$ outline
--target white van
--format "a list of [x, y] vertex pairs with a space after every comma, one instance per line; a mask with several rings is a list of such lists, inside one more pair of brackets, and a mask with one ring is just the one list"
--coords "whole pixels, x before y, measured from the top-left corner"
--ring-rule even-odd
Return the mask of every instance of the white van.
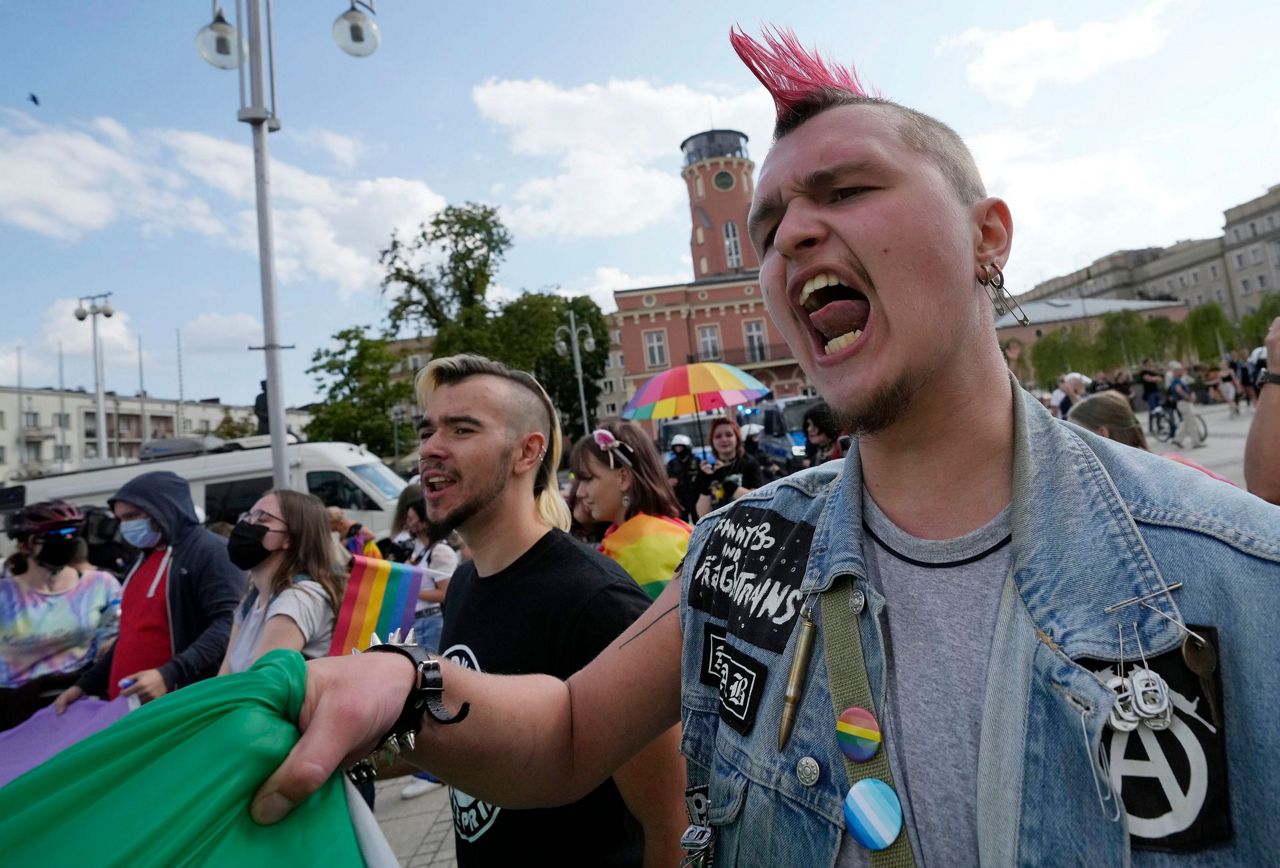
[[[189, 483], [194, 504], [204, 513], [206, 522], [223, 521], [234, 523], [265, 492], [273, 487], [271, 449], [252, 448], [157, 460], [34, 478], [0, 490], [0, 510], [9, 511], [26, 504], [59, 498], [81, 505], [104, 505], [127, 481], [143, 473], [162, 470], [174, 472]], [[292, 489], [317, 495], [328, 506], [337, 506], [380, 538], [389, 531], [397, 500], [406, 482], [385, 466], [377, 456], [362, 447], [347, 443], [295, 443], [286, 447]], [[11, 548], [9, 539], [0, 540], [0, 547]]]

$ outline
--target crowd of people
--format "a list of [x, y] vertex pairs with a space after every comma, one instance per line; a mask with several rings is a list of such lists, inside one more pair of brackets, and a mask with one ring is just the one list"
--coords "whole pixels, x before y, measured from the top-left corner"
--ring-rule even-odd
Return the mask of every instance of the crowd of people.
[[[988, 195], [963, 140], [938, 120], [864, 92], [856, 77], [779, 35], [759, 43], [735, 32], [734, 47], [777, 104], [776, 144], [763, 164], [749, 226], [769, 314], [825, 400], [805, 417], [807, 469], [790, 475], [760, 452], [758, 432], [725, 415], [711, 421], [706, 461], [682, 434], [666, 462], [638, 424], [607, 420], [566, 450], [556, 408], [534, 376], [477, 355], [436, 358], [418, 375], [419, 475], [403, 493], [385, 540], [309, 494], [270, 490], [222, 538], [199, 523], [186, 481], [162, 470], [138, 474], [107, 504], [135, 555], [122, 580], [85, 562], [82, 507], [58, 501], [24, 506], [8, 529], [18, 548], [0, 582], [0, 673], [5, 727], [17, 727], [50, 702], [59, 713], [88, 697], [180, 704], [185, 685], [238, 674], [280, 649], [309, 659], [297, 745], [251, 801], [256, 821], [277, 824], [332, 774], [361, 763], [385, 776], [412, 774], [404, 798], [449, 784], [459, 865], [508, 865], [538, 854], [564, 864], [1107, 864], [1263, 864], [1276, 853], [1274, 782], [1280, 774], [1280, 743], [1267, 715], [1280, 682], [1271, 627], [1280, 592], [1280, 508], [1280, 420], [1280, 377], [1227, 365], [1191, 380], [1180, 365], [1065, 379], [1051, 408], [1013, 382], [993, 332], [1014, 225], [1008, 205]], [[1245, 455], [1247, 491], [1149, 452], [1134, 407], [1139, 387], [1151, 413], [1168, 398], [1190, 419], [1198, 394], [1257, 405]], [[351, 557], [395, 559], [422, 569], [412, 641], [355, 656], [328, 657]], [[566, 499], [556, 477], [565, 459], [573, 473]], [[1271, 358], [1280, 352], [1280, 319], [1267, 337]]]

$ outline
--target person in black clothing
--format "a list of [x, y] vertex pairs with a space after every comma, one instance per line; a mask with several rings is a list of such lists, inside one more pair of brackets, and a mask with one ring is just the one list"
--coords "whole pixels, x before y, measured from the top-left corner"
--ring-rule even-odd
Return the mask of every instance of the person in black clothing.
[[830, 410], [829, 406], [824, 402], [819, 402], [808, 409], [803, 416], [803, 428], [806, 438], [806, 451], [805, 466], [810, 467], [843, 457], [844, 451], [841, 441], [841, 430]]
[[692, 447], [692, 441], [687, 435], [677, 434], [672, 438], [671, 447], [673, 458], [666, 463], [667, 476], [671, 481], [682, 511], [681, 518], [692, 523], [697, 518], [696, 507], [701, 487], [699, 463]]
[[[500, 674], [539, 673], [564, 680], [590, 662], [648, 608], [649, 598], [620, 565], [568, 535], [570, 514], [555, 482], [562, 448], [557, 413], [543, 389], [531, 376], [475, 355], [435, 359], [419, 378], [419, 399], [424, 415], [420, 428], [420, 474], [432, 538], [442, 538], [455, 527], [472, 551], [473, 560], [456, 569], [446, 594], [440, 647], [443, 656], [468, 668]], [[519, 810], [493, 805], [455, 789], [451, 793], [458, 865], [515, 865], [538, 853], [554, 864], [612, 865], [675, 864], [681, 859], [680, 838], [688, 822], [684, 815], [684, 764], [679, 752], [679, 727], [674, 727], [644, 748], [601, 785], [573, 803], [553, 809]]]
[[1139, 376], [1143, 390], [1143, 398], [1147, 405], [1149, 412], [1154, 410], [1162, 403], [1164, 395], [1164, 377], [1149, 358], [1142, 360]]
[[763, 485], [762, 471], [758, 462], [746, 452], [741, 431], [737, 423], [726, 417], [720, 417], [713, 422], [710, 429], [710, 439], [715, 463], [703, 462], [701, 466], [700, 492], [697, 507], [698, 517], [735, 500]]

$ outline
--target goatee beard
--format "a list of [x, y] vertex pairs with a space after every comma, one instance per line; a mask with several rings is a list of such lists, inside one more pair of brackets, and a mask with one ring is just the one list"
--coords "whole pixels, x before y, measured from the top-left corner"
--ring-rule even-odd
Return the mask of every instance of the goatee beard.
[[904, 374], [894, 381], [881, 386], [857, 404], [842, 408], [832, 407], [832, 413], [842, 430], [856, 437], [874, 436], [890, 427], [902, 417], [910, 405], [915, 395], [923, 385], [916, 376]]

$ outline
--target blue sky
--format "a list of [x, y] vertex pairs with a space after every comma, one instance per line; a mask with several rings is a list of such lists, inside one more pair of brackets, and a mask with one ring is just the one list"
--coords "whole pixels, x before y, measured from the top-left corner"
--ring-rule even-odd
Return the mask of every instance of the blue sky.
[[[340, 327], [381, 321], [376, 255], [394, 227], [410, 230], [444, 204], [479, 200], [500, 206], [516, 243], [500, 275], [500, 296], [552, 286], [594, 296], [608, 308], [612, 289], [683, 279], [691, 273], [679, 142], [711, 125], [745, 130], [757, 162], [766, 154], [772, 106], [727, 46], [729, 25], [784, 24], [837, 60], [851, 61], [881, 94], [943, 118], [970, 142], [991, 192], [1009, 201], [1017, 230], [1009, 281], [1016, 292], [1120, 247], [1155, 245], [1220, 233], [1222, 211], [1280, 182], [1280, 105], [1274, 98], [1280, 11], [1268, 0], [1213, 4], [1203, 0], [981, 4], [809, 2], [780, 15], [778, 4], [380, 3], [381, 49], [369, 59], [350, 59], [333, 45], [329, 29], [344, 5], [279, 1], [276, 10], [277, 85], [283, 130], [271, 136], [282, 343], [298, 345], [285, 356], [286, 396], [291, 405], [315, 398], [309, 358]], [[0, 295], [0, 384], [16, 382], [16, 348], [22, 346], [26, 386], [56, 385], [58, 341], [65, 347], [67, 384], [93, 386], [88, 327], [71, 318], [77, 295], [111, 290], [120, 315], [104, 323], [107, 387], [129, 395], [137, 390], [136, 337], [143, 338], [148, 390], [156, 396], [177, 395], [175, 333], [183, 335], [185, 395], [249, 402], [261, 377], [260, 308], [249, 129], [236, 121], [237, 76], [208, 67], [194, 50], [194, 35], [210, 18], [206, 2], [0, 3], [7, 37], [0, 64]]]

